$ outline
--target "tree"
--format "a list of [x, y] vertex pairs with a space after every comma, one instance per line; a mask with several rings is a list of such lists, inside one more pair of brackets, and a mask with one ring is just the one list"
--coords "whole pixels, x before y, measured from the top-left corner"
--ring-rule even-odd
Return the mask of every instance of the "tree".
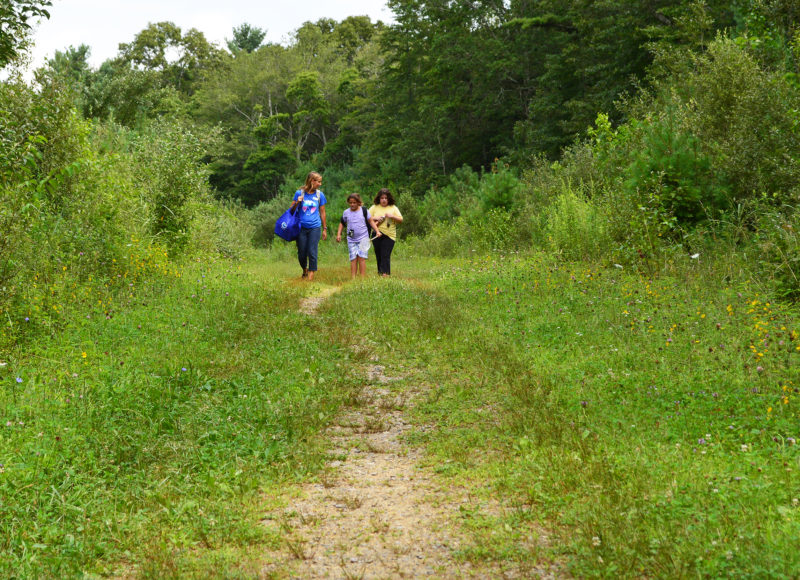
[[503, 24], [508, 18], [508, 4], [500, 0], [455, 3], [447, 0], [391, 0], [390, 7], [395, 11], [396, 22], [381, 37], [386, 54], [379, 80], [374, 125], [360, 159], [377, 174], [382, 166], [395, 166], [394, 174], [388, 178], [406, 181], [411, 175], [417, 192], [426, 189], [463, 164], [476, 168], [490, 164], [503, 149], [513, 147], [513, 124], [524, 117], [531, 92], [527, 80], [531, 70], [530, 45]]
[[194, 92], [198, 83], [206, 76], [210, 74], [220, 66], [223, 53], [207, 41], [203, 33], [191, 28], [184, 34], [179, 27], [170, 22], [161, 22], [155, 24], [151, 24], [137, 35], [131, 43], [119, 44], [119, 60], [137, 69], [157, 72], [161, 74], [165, 86], [170, 85], [180, 93], [189, 96]]
[[253, 52], [260, 47], [267, 33], [265, 29], [254, 27], [247, 23], [244, 23], [238, 27], [234, 27], [233, 32], [233, 39], [225, 41], [231, 53], [235, 55], [243, 51], [249, 53]]
[[45, 9], [53, 4], [50, 0], [4, 0], [0, 4], [0, 68], [4, 67], [18, 56], [21, 47], [31, 27], [29, 22], [33, 19], [43, 17], [49, 19], [49, 12]]

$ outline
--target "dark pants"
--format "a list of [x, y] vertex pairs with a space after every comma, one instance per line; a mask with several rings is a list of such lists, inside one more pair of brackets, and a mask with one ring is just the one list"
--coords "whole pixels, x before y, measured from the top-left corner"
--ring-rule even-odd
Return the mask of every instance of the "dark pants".
[[299, 236], [296, 241], [297, 245], [298, 259], [303, 270], [317, 271], [318, 246], [321, 238], [321, 227], [308, 229], [306, 228], [301, 228]]
[[379, 274], [391, 274], [390, 263], [390, 259], [393, 248], [396, 242], [384, 234], [381, 236], [373, 239], [373, 243], [377, 264], [377, 269]]

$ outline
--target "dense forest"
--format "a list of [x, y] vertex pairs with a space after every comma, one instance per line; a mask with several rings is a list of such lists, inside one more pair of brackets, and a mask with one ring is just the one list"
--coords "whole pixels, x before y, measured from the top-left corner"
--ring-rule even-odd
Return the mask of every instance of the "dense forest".
[[[343, 407], [358, 405], [364, 380], [355, 369], [390, 353], [397, 373], [388, 389], [411, 388], [421, 428], [407, 442], [426, 446], [437, 476], [454, 478], [476, 504], [487, 497], [512, 506], [502, 517], [463, 503], [456, 509], [478, 539], [458, 557], [499, 563], [566, 560], [573, 577], [798, 577], [798, 316], [800, 296], [800, 4], [794, 0], [388, 0], [393, 23], [372, 22], [366, 15], [304, 22], [285, 44], [265, 43], [265, 30], [244, 16], [223, 47], [209, 42], [202, 31], [158, 21], [120, 42], [117, 56], [93, 68], [88, 45], [64, 47], [33, 71], [29, 67], [32, 26], [48, 14], [51, 0], [3, 0], [0, 7], [0, 382], [0, 573], [13, 577], [264, 577], [262, 550], [285, 543], [301, 564], [307, 560], [284, 524], [267, 528], [264, 513], [276, 509], [286, 484], [320, 476], [326, 460], [319, 439]], [[300, 283], [292, 246], [272, 239], [274, 222], [312, 169], [323, 174], [330, 226], [352, 191], [368, 200], [388, 186], [404, 214], [398, 246], [399, 276], [347, 283], [344, 253], [311, 284]], [[313, 317], [297, 311], [298, 301], [326, 285], [340, 291]], [[549, 546], [533, 544], [540, 524], [553, 536]], [[376, 331], [372, 314], [393, 320]]]

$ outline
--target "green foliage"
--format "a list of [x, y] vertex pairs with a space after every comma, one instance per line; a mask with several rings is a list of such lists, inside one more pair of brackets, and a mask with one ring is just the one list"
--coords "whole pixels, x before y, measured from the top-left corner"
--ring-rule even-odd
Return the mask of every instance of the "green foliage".
[[252, 26], [248, 23], [244, 23], [239, 26], [233, 28], [233, 37], [230, 41], [226, 39], [226, 44], [230, 52], [235, 55], [242, 51], [250, 53], [258, 49], [266, 36], [267, 30]]
[[260, 201], [268, 200], [276, 196], [281, 189], [286, 175], [292, 173], [297, 165], [294, 151], [286, 145], [279, 144], [275, 146], [264, 145], [250, 155], [244, 165], [235, 188], [230, 195], [247, 205], [252, 205]]
[[274, 232], [274, 227], [277, 220], [289, 207], [292, 198], [276, 197], [268, 201], [259, 203], [250, 212], [250, 220], [252, 225], [253, 231], [252, 243], [257, 247], [266, 247], [275, 239]]
[[713, 173], [711, 157], [704, 153], [696, 137], [678, 132], [671, 124], [652, 123], [644, 128], [642, 148], [632, 153], [631, 162], [626, 172], [626, 187], [639, 195], [640, 199], [652, 198], [657, 200], [659, 210], [674, 217], [682, 225], [693, 224], [703, 219], [707, 211], [718, 211], [726, 208], [727, 198], [724, 180]]
[[669, 116], [669, 123], [674, 132], [692, 136], [697, 139], [705, 154], [713, 159], [715, 173], [725, 176], [729, 186], [729, 203], [759, 199], [763, 192], [776, 197], [776, 201], [793, 203], [798, 194], [796, 188], [800, 178], [800, 168], [792, 161], [800, 156], [800, 134], [797, 130], [797, 112], [800, 108], [800, 95], [782, 72], [772, 71], [760, 65], [746, 46], [722, 36], [710, 44], [707, 53], [695, 57], [691, 69], [680, 69], [667, 81], [660, 82], [654, 103], [646, 100], [642, 105], [653, 112], [654, 116]]
[[172, 22], [149, 23], [146, 28], [137, 34], [131, 43], [120, 43], [118, 60], [136, 70], [156, 71], [161, 75], [162, 86], [170, 86], [183, 95], [190, 95], [194, 93], [196, 86], [205, 76], [213, 73], [222, 63], [222, 51], [207, 41], [203, 33], [193, 28], [184, 32]]
[[30, 21], [42, 17], [49, 18], [49, 13], [46, 9], [52, 5], [51, 0], [5, 0], [0, 6], [0, 70], [18, 56], [20, 48], [31, 28]]
[[205, 152], [201, 139], [190, 130], [175, 124], [164, 122], [153, 122], [133, 140], [133, 153], [137, 163], [136, 182], [143, 195], [146, 208], [147, 229], [175, 253], [180, 253], [189, 238], [189, 228], [193, 217], [191, 200], [206, 194], [207, 174], [198, 164]]
[[501, 210], [512, 211], [521, 206], [521, 184], [507, 164], [495, 160], [491, 172], [484, 173], [481, 178], [480, 184], [477, 194], [484, 210]]
[[800, 299], [800, 211], [795, 207], [786, 206], [781, 208], [770, 208], [760, 211], [756, 230], [753, 241], [759, 251], [759, 278], [768, 281], [776, 294], [781, 297], [796, 300]]
[[597, 206], [593, 204], [565, 182], [553, 203], [545, 210], [547, 243], [550, 249], [557, 254], [570, 261], [577, 261], [581, 260], [592, 261], [600, 259], [608, 254], [611, 244], [606, 217]]
[[[541, 255], [477, 254], [470, 260], [409, 260], [397, 267], [416, 280], [373, 285], [338, 294], [330, 318], [368, 337], [370, 321], [359, 315], [358, 304], [367, 301], [395, 314], [399, 323], [382, 338], [392, 345], [392, 358], [416, 384], [434, 385], [413, 415], [419, 425], [437, 424], [436, 430], [419, 429], [408, 438], [432, 454], [428, 461], [445, 481], [472, 491], [476, 498], [462, 509], [462, 518], [472, 524], [473, 542], [461, 544], [463, 557], [529, 563], [560, 561], [576, 577], [628, 578], [701, 576], [796, 577], [800, 569], [800, 556], [793, 547], [798, 527], [798, 452], [800, 321], [796, 307], [775, 304], [755, 286], [722, 284], [695, 260], [685, 258], [678, 277], [646, 278], [614, 267], [602, 268], [587, 262], [565, 263]], [[510, 507], [500, 515], [484, 506], [499, 497]], [[547, 542], [531, 542], [543, 522], [550, 522]]]

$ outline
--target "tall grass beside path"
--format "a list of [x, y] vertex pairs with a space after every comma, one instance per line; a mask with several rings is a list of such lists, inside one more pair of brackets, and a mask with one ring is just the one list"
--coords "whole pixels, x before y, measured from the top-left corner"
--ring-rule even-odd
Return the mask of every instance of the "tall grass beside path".
[[246, 575], [256, 572], [248, 566], [250, 549], [279, 540], [259, 524], [260, 490], [276, 491], [281, 481], [303, 477], [322, 463], [316, 436], [357, 383], [339, 364], [350, 355], [330, 340], [324, 328], [296, 311], [302, 289], [286, 282], [284, 265], [272, 265], [260, 254], [247, 263], [207, 260], [183, 268], [180, 276], [152, 276], [146, 284], [132, 285], [112, 311], [90, 305], [77, 312], [63, 331], [2, 354], [0, 385], [0, 577], [69, 577], [130, 571], [145, 577], [218, 574], [220, 570], [237, 570]]

